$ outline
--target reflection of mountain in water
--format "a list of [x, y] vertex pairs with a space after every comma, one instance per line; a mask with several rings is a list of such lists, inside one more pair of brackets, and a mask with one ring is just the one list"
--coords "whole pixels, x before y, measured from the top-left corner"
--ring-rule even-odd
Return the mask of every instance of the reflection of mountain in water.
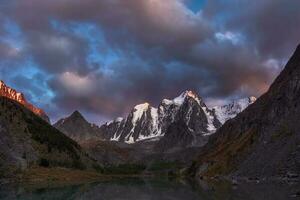
[[271, 183], [273, 184], [261, 183], [263, 184], [249, 183], [241, 184], [233, 187], [230, 183], [220, 182], [207, 184], [203, 182], [170, 181], [166, 180], [144, 180], [135, 178], [133, 179], [126, 179], [102, 182], [98, 183], [82, 185], [57, 188], [45, 188], [35, 189], [6, 187], [2, 187], [0, 191], [0, 199], [8, 200], [9, 199], [36, 200], [40, 199], [73, 200], [81, 199], [96, 200], [132, 200], [136, 199], [141, 200], [207, 200], [240, 200], [267, 199], [277, 200], [296, 199], [291, 196], [297, 193], [297, 189], [300, 185], [277, 184]]

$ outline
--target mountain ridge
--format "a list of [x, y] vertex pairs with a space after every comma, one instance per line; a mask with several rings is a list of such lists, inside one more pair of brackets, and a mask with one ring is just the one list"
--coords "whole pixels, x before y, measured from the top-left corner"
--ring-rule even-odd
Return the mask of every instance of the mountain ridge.
[[[219, 127], [229, 119], [234, 117], [257, 99], [255, 97], [251, 97], [235, 100], [228, 104], [222, 106], [216, 107], [210, 107], [206, 106], [204, 102], [195, 92], [188, 90], [184, 91], [177, 97], [171, 100], [169, 99], [163, 99], [157, 108], [152, 107], [149, 103], [136, 105], [135, 108], [144, 108], [143, 112], [139, 110], [138, 113], [141, 114], [145, 113], [145, 109], [145, 108], [149, 108], [152, 110], [157, 110], [158, 113], [153, 115], [159, 120], [153, 123], [157, 128], [155, 134], [151, 134], [147, 137], [141, 137], [138, 141], [145, 139], [149, 139], [157, 137], [163, 137], [166, 131], [168, 126], [175, 120], [175, 116], [181, 107], [184, 103], [186, 99], [190, 99], [200, 106], [204, 114], [206, 115], [201, 117], [207, 119], [207, 125], [201, 128], [206, 131], [203, 131], [205, 135], [210, 135], [214, 133], [217, 128], [215, 127]], [[101, 125], [102, 128], [106, 127], [110, 127], [114, 124], [119, 127], [125, 126], [126, 117], [125, 119], [112, 121], [108, 124]], [[112, 140], [117, 141], [120, 139], [121, 134], [117, 131], [115, 131], [112, 137], [111, 136]], [[223, 113], [223, 121], [219, 114], [223, 110], [220, 108], [226, 108], [227, 113]], [[165, 115], [164, 117], [166, 110], [170, 112]], [[134, 109], [130, 112], [134, 114]], [[219, 107], [219, 113], [218, 114], [217, 112]], [[141, 118], [142, 116], [137, 117]]]
[[92, 168], [92, 164], [97, 164], [87, 156], [80, 146], [73, 140], [66, 136], [30, 110], [25, 107], [21, 104], [9, 98], [1, 96], [0, 99], [0, 145], [0, 178], [13, 177], [18, 173], [30, 168], [43, 167], [60, 167], [81, 169]]
[[0, 80], [0, 96], [3, 96], [18, 102], [19, 103], [20, 103], [27, 108], [40, 117], [49, 123], [50, 123], [50, 120], [46, 113], [41, 109], [36, 107], [27, 101], [23, 93], [18, 92], [14, 89], [8, 86], [3, 82], [5, 81]]
[[[183, 117], [186, 123], [194, 129], [204, 134], [211, 134], [220, 126], [220, 122], [216, 119], [212, 111], [207, 107], [203, 101], [195, 92], [187, 90], [179, 95], [179, 96], [171, 100], [167, 99], [163, 99], [157, 108], [152, 107], [149, 103], [139, 104], [134, 107], [126, 118], [121, 121], [107, 125], [105, 124], [100, 127], [104, 129], [114, 125], [118, 127], [114, 133], [106, 133], [111, 134], [110, 138], [117, 141], [123, 141], [127, 143], [132, 143], [153, 138], [163, 137], [169, 125]], [[197, 119], [199, 122], [202, 121], [198, 127], [192, 119]]]
[[102, 137], [100, 131], [99, 127], [94, 124], [89, 123], [84, 117], [78, 110], [76, 110], [69, 116], [65, 118], [63, 118], [57, 121], [53, 126], [62, 132], [66, 135], [79, 143], [92, 139], [98, 139]]
[[215, 113], [219, 121], [223, 124], [230, 119], [234, 118], [237, 114], [241, 112], [245, 109], [250, 105], [256, 101], [256, 97], [252, 96], [250, 96], [250, 97], [232, 100], [230, 103], [224, 105], [218, 106], [213, 106], [212, 109]]
[[271, 85], [268, 91], [259, 98], [236, 117], [228, 121], [211, 137], [209, 141], [204, 147], [197, 159], [190, 169], [190, 172], [197, 176], [204, 176], [208, 177], [220, 175], [229, 175], [243, 177], [287, 177], [289, 173], [298, 176], [300, 171], [300, 135], [298, 132], [300, 126], [298, 122], [300, 118], [300, 109], [299, 105], [300, 89], [300, 44], [280, 74]]
[[[178, 125], [183, 123], [174, 123], [179, 121], [186, 123], [188, 126], [190, 131], [194, 138], [199, 136], [206, 137], [212, 134], [223, 124], [218, 120], [218, 116], [216, 112], [216, 107], [207, 107], [202, 98], [198, 96], [198, 94], [190, 90], [186, 90], [173, 99], [163, 99], [157, 108], [153, 107], [148, 103], [136, 104], [127, 117], [123, 118], [119, 117], [114, 120], [107, 122], [99, 127], [88, 122], [79, 111], [75, 111], [68, 117], [58, 120], [54, 125], [54, 126], [73, 139], [80, 143], [92, 138], [99, 140], [122, 142], [132, 144], [137, 142], [149, 140], [156, 141], [164, 137], [170, 125], [173, 123]], [[242, 106], [238, 103], [234, 108], [239, 107], [228, 118], [232, 118], [250, 104], [244, 102]], [[224, 106], [227, 110], [232, 108], [231, 104]], [[181, 136], [175, 137], [168, 135], [173, 138], [180, 138]], [[244, 99], [233, 101], [234, 102], [239, 102]], [[204, 144], [200, 139], [200, 145]], [[175, 129], [173, 125], [173, 135]], [[248, 100], [252, 98], [244, 98]], [[80, 124], [80, 127], [76, 127]], [[79, 117], [74, 117], [75, 115]]]

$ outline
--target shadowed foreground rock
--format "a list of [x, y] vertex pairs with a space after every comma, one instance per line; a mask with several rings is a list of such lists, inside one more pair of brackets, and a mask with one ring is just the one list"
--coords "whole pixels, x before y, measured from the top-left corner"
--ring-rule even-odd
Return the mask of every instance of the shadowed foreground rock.
[[199, 176], [210, 176], [231, 174], [239, 176], [258, 177], [290, 176], [291, 173], [296, 178], [300, 173], [300, 77], [300, 45], [298, 47], [284, 69], [271, 86], [268, 92], [263, 95], [254, 103], [241, 113], [235, 118], [228, 121], [211, 137], [209, 142], [203, 149], [202, 153], [190, 169], [190, 173]]
[[0, 178], [10, 177], [16, 175], [16, 173], [25, 170], [26, 168], [38, 166], [47, 167], [61, 167], [82, 169], [89, 168], [93, 163], [81, 149], [81, 147], [74, 141], [63, 134], [29, 110], [18, 103], [5, 97], [0, 97]]

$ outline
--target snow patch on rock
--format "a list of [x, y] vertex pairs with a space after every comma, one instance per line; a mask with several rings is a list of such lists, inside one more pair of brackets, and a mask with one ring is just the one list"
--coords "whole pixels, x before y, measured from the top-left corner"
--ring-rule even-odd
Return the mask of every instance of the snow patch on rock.
[[256, 101], [256, 97], [251, 96], [251, 97], [235, 100], [230, 103], [226, 105], [220, 106], [214, 106], [212, 109], [214, 110], [215, 114], [219, 121], [223, 124], [228, 120], [234, 118], [237, 114], [241, 112], [245, 109], [250, 105]]

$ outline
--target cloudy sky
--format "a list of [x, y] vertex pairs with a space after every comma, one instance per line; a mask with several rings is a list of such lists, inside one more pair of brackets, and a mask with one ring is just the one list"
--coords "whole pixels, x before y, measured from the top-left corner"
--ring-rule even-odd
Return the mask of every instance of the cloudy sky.
[[23, 92], [30, 101], [44, 109], [54, 121], [78, 108], [89, 120], [98, 123], [120, 116], [124, 116], [134, 105], [147, 101], [155, 106], [164, 98], [171, 98], [177, 96], [186, 89], [196, 90], [209, 103], [251, 95], [258, 96], [262, 94], [282, 69], [285, 63], [300, 41], [300, 0], [294, 0], [42, 0], [0, 0], [0, 78], [9, 85]]

